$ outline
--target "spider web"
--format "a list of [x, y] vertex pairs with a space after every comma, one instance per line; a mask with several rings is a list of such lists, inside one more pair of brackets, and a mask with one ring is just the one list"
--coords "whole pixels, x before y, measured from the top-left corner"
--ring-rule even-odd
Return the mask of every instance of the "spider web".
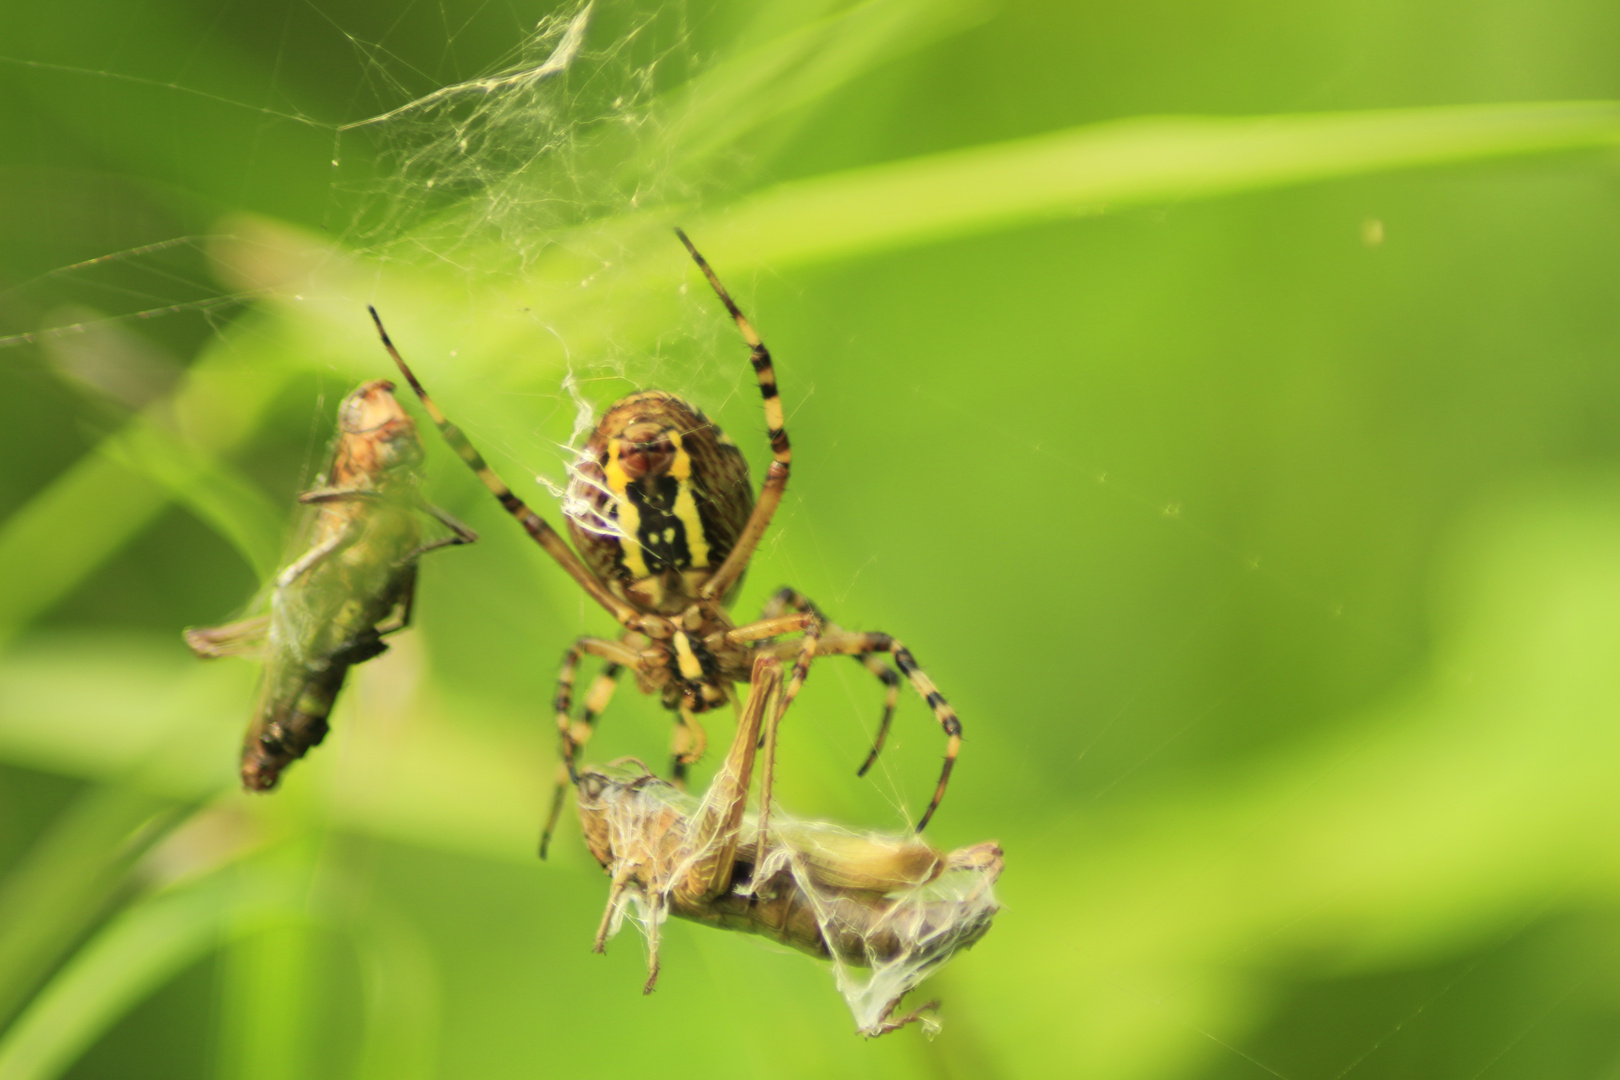
[[[495, 73], [439, 88], [378, 115], [338, 126], [339, 146], [370, 142], [369, 176], [339, 178], [336, 190], [359, 209], [344, 239], [349, 247], [397, 258], [423, 257], [450, 262], [505, 251], [510, 262], [475, 267], [481, 274], [523, 269], [560, 235], [600, 218], [633, 208], [643, 200], [667, 202], [667, 177], [646, 166], [633, 147], [658, 123], [654, 105], [662, 87], [660, 75], [687, 47], [681, 4], [632, 15], [633, 23], [617, 35], [591, 32], [598, 6], [588, 1], [547, 16]], [[397, 97], [405, 87], [384, 85], [383, 94]], [[386, 81], [386, 66], [370, 68]]]

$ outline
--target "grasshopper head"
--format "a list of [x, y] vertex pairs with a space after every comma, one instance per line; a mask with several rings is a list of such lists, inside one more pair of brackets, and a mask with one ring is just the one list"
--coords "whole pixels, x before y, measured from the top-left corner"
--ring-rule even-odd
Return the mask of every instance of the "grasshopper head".
[[394, 384], [386, 379], [364, 383], [345, 398], [339, 409], [339, 443], [335, 472], [347, 475], [333, 478], [335, 483], [368, 481], [374, 487], [392, 474], [402, 471], [413, 474], [423, 457], [423, 449], [414, 423], [394, 398]]

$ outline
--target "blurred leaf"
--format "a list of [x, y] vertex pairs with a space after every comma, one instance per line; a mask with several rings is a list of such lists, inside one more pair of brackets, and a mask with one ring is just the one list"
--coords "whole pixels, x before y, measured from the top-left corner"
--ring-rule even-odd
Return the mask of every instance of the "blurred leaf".
[[223, 951], [224, 971], [220, 996], [219, 1077], [224, 1080], [298, 1080], [309, 1075], [313, 1050], [312, 1013], [321, 1006], [318, 996], [320, 981], [314, 960], [316, 949], [311, 927], [296, 924], [276, 927], [232, 941]]
[[177, 643], [173, 644], [105, 637], [30, 642], [0, 655], [0, 757], [31, 767], [118, 783], [167, 798], [189, 801], [207, 796], [233, 780], [236, 749], [251, 706], [252, 664], [196, 661]]
[[778, 146], [792, 129], [791, 114], [825, 98], [875, 68], [960, 30], [988, 13], [977, 0], [870, 0], [795, 28], [745, 52], [722, 58], [658, 104], [660, 146], [642, 152], [651, 161], [676, 160], [678, 169], [690, 169], [723, 150], [742, 151], [738, 144], [749, 139], [746, 158], [757, 163], [762, 156], [761, 142]]
[[167, 503], [168, 491], [142, 476], [133, 474], [113, 459], [92, 452], [0, 525], [0, 558], [6, 565], [32, 568], [29, 573], [12, 573], [0, 578], [0, 645], [5, 643], [155, 519]]
[[[1006, 1049], [1039, 1037], [1059, 1053], [1082, 1056], [1109, 1077], [1154, 1076], [1183, 1067], [1209, 1047], [1207, 1031], [1242, 1029], [1260, 1000], [1246, 973], [1305, 954], [1339, 972], [1424, 963], [1511, 933], [1555, 902], [1561, 907], [1620, 901], [1620, 857], [1611, 840], [1620, 824], [1620, 787], [1613, 782], [1613, 763], [1620, 758], [1620, 666], [1620, 494], [1566, 489], [1506, 503], [1476, 522], [1459, 555], [1442, 611], [1446, 634], [1428, 679], [1339, 733], [1263, 759], [1234, 775], [1192, 777], [1097, 815], [1081, 812], [1050, 823], [1045, 841], [1011, 851], [1004, 893], [1010, 908], [979, 952], [953, 970], [953, 984]], [[1065, 991], [1032, 996], [1015, 990], [1013, 982]]]
[[161, 483], [172, 498], [185, 505], [236, 549], [261, 580], [267, 580], [277, 567], [289, 511], [278, 511], [258, 486], [222, 461], [160, 427], [150, 424], [136, 426], [100, 446], [100, 452], [133, 472]]
[[[357, 670], [334, 718], [334, 733], [320, 752], [298, 766], [297, 783], [289, 783], [272, 799], [232, 796], [241, 806], [279, 818], [326, 817], [357, 832], [526, 864], [532, 860], [542, 792], [533, 777], [548, 774], [547, 747], [526, 728], [490, 730], [386, 692], [387, 687], [414, 685], [412, 649], [402, 644]], [[199, 662], [177, 649], [161, 660], [152, 649], [131, 648], [115, 640], [97, 639], [83, 642], [35, 643], [0, 659], [0, 758], [91, 779], [120, 780], [163, 797], [197, 799], [234, 782], [237, 741], [249, 715], [253, 665], [223, 661]], [[109, 730], [112, 715], [122, 722]]]
[[[376, 301], [409, 355], [453, 353], [466, 366], [529, 386], [546, 383], [571, 355], [593, 356], [609, 345], [650, 342], [667, 332], [679, 283], [694, 277], [668, 236], [677, 215], [728, 275], [845, 258], [1065, 217], [1405, 169], [1620, 145], [1620, 105], [1603, 101], [1229, 118], [1167, 117], [1121, 120], [786, 183], [699, 212], [672, 207], [635, 209], [561, 232], [518, 271], [483, 276], [476, 293], [449, 309], [443, 298], [465, 289], [460, 266], [352, 256], [326, 241], [274, 222], [238, 219], [213, 248], [220, 275], [238, 289], [264, 294], [296, 325], [295, 338], [310, 344], [351, 341], [358, 357], [365, 328], [356, 311]], [[493, 268], [509, 265], [509, 255], [492, 246], [470, 261]], [[527, 358], [520, 372], [506, 361], [515, 353]]]
[[120, 889], [127, 886], [126, 871], [165, 831], [161, 818], [172, 817], [175, 804], [159, 797], [112, 784], [85, 791], [33, 844], [24, 862], [0, 880], [0, 1030], [61, 957], [109, 908]]
[[[264, 559], [270, 541], [279, 544], [281, 530], [249, 540], [246, 534], [266, 528], [267, 509], [219, 467], [210, 465], [208, 455], [227, 452], [247, 439], [293, 369], [284, 361], [255, 364], [238, 350], [220, 349], [191, 369], [174, 397], [150, 408], [68, 470], [0, 525], [0, 563], [31, 569], [0, 578], [0, 646], [79, 583], [156, 517], [167, 503], [174, 485], [187, 484], [211, 521], [247, 548], [254, 563]], [[148, 477], [162, 475], [162, 485]]]
[[849, 257], [1058, 218], [1091, 215], [1122, 207], [1227, 195], [1291, 184], [1512, 156], [1609, 147], [1620, 144], [1620, 106], [1609, 101], [1400, 109], [1315, 115], [1303, 114], [1248, 117], [1149, 117], [1107, 122], [1005, 143], [992, 144], [781, 184], [705, 214], [690, 230], [731, 261], [776, 266]]
[[117, 917], [67, 964], [0, 1040], [0, 1080], [47, 1080], [60, 1075], [95, 1039], [130, 1008], [190, 964], [233, 936], [252, 933], [265, 926], [308, 918], [307, 882], [295, 876], [227, 873], [190, 887], [144, 901]]
[[353, 1075], [359, 1080], [428, 1080], [438, 1074], [438, 1046], [441, 1022], [441, 991], [431, 948], [420, 932], [388, 905], [369, 900], [350, 926], [360, 959], [366, 1013], [359, 1062]]

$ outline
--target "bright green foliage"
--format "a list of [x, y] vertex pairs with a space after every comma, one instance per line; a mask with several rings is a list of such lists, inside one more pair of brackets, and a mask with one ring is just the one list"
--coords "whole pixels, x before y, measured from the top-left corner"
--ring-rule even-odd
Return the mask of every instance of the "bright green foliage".
[[[698, 1075], [1585, 1078], [1620, 1069], [1620, 723], [1620, 158], [1620, 18], [1604, 3], [1328, 4], [613, 3], [557, 12], [531, 5], [71, 3], [0, 13], [0, 577], [0, 1077], [373, 1078]], [[479, 529], [479, 546], [423, 563], [415, 626], [352, 676], [328, 742], [267, 798], [235, 791], [236, 748], [253, 702], [253, 665], [191, 660], [178, 631], [229, 618], [281, 563], [295, 493], [314, 478], [337, 400], [360, 380], [392, 374], [364, 310], [372, 302], [435, 397], [528, 501], [562, 523], [536, 473], [559, 479], [579, 408], [645, 385], [686, 393], [719, 420], [760, 470], [767, 451], [744, 348], [668, 229], [684, 224], [773, 348], [796, 455], [792, 486], [737, 606], [745, 614], [790, 582], [848, 626], [901, 636], [960, 711], [968, 740], [931, 838], [948, 848], [996, 837], [1008, 853], [996, 928], [920, 991], [944, 1000], [942, 1035], [858, 1040], [825, 969], [747, 937], [670, 924], [659, 991], [645, 1000], [634, 938], [588, 953], [608, 885], [566, 822], [550, 863], [532, 857], [555, 762], [547, 703], [568, 640], [612, 629], [428, 432], [427, 497]], [[879, 712], [880, 688], [857, 665], [820, 661], [784, 727], [777, 791], [793, 814], [900, 830], [930, 792], [943, 740], [921, 702], [907, 697], [876, 775], [854, 779]], [[624, 686], [588, 753], [663, 761], [669, 730], [659, 708]]]

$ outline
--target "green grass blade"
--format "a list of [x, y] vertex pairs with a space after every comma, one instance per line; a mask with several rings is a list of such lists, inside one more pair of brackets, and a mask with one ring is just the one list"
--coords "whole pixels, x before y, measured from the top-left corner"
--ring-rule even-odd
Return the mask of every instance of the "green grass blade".
[[[720, 62], [674, 92], [660, 107], [667, 117], [661, 128], [666, 148], [657, 152], [657, 159], [669, 157], [687, 168], [752, 137], [779, 144], [782, 133], [766, 126], [825, 98], [881, 64], [922, 47], [967, 25], [982, 9], [959, 0], [947, 3], [918, 0], [871, 0], [781, 35], [758, 47]], [[757, 157], [758, 143], [753, 144], [750, 157]]]
[[173, 497], [229, 542], [263, 581], [277, 568], [281, 553], [281, 538], [286, 529], [289, 510], [279, 510], [257, 485], [223, 461], [199, 447], [154, 424], [142, 424], [104, 442], [101, 452], [132, 471], [160, 484]]
[[0, 881], [0, 1026], [10, 1019], [66, 952], [110, 906], [125, 881], [129, 865], [165, 833], [160, 815], [175, 804], [148, 793], [109, 785], [88, 790], [34, 842], [23, 862]]
[[[62, 598], [157, 517], [167, 504], [175, 487], [213, 478], [193, 488], [201, 505], [211, 508], [202, 515], [245, 549], [257, 564], [281, 535], [279, 523], [270, 536], [247, 539], [246, 534], [267, 527], [264, 512], [236, 486], [219, 483], [220, 472], [207, 465], [210, 455], [223, 454], [247, 440], [293, 368], [283, 361], [245, 362], [240, 350], [222, 346], [192, 368], [177, 394], [137, 418], [75, 464], [0, 525], [0, 565], [29, 568], [29, 572], [0, 575], [0, 645]], [[165, 427], [174, 422], [188, 449], [176, 451], [176, 435]]]
[[314, 962], [316, 947], [309, 927], [288, 924], [232, 942], [222, 953], [224, 972], [218, 1008], [220, 1026], [216, 1075], [222, 1080], [299, 1080], [309, 1074], [311, 1038], [310, 1014], [316, 1007], [319, 981]]
[[409, 921], [386, 907], [371, 900], [350, 925], [360, 960], [365, 1014], [359, 1059], [354, 1075], [359, 1080], [427, 1080], [436, 1075], [438, 1040], [441, 1021], [441, 992], [430, 944]]
[[0, 1080], [47, 1080], [60, 1075], [122, 1015], [180, 971], [226, 940], [277, 922], [307, 918], [306, 883], [294, 877], [228, 873], [180, 891], [161, 895], [134, 907], [116, 918], [65, 966], [0, 1041]]
[[30, 568], [28, 573], [10, 573], [0, 576], [0, 646], [30, 621], [47, 610], [156, 518], [168, 501], [168, 492], [160, 485], [128, 469], [115, 460], [93, 452], [77, 462], [0, 526], [0, 565]]
[[981, 146], [778, 185], [689, 224], [708, 249], [773, 265], [833, 259], [1123, 207], [1226, 195], [1312, 181], [1513, 156], [1607, 147], [1620, 144], [1620, 103], [1596, 101], [1468, 106], [1236, 118], [1200, 117], [1148, 117], [1090, 125], [1017, 141]]
[[256, 671], [251, 663], [199, 662], [184, 649], [176, 635], [158, 640], [120, 636], [38, 638], [19, 643], [0, 659], [0, 759], [30, 768], [137, 789], [173, 801], [201, 801], [233, 783], [242, 727], [250, 711]]

